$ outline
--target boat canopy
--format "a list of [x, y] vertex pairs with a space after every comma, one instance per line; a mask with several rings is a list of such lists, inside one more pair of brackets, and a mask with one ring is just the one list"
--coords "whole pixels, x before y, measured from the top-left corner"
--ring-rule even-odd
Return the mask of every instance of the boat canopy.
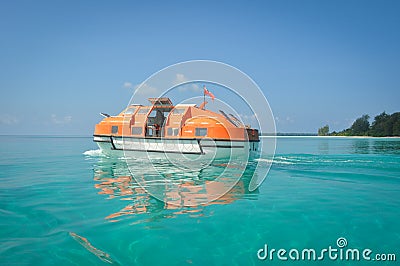
[[171, 100], [169, 98], [165, 97], [160, 97], [162, 98], [148, 98], [148, 100], [152, 105], [157, 106], [171, 106], [173, 105]]

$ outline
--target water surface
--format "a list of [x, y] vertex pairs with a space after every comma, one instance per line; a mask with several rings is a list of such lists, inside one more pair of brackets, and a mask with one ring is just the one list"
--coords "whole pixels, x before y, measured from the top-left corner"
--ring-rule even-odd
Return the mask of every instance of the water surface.
[[[305, 261], [259, 261], [256, 252], [266, 244], [272, 248], [308, 248], [321, 249], [330, 245], [335, 246], [338, 237], [345, 237], [350, 248], [367, 248], [380, 253], [395, 253], [400, 260], [400, 224], [399, 220], [400, 192], [400, 139], [351, 138], [285, 137], [278, 138], [276, 155], [268, 177], [259, 189], [250, 193], [247, 189], [250, 177], [247, 172], [231, 191], [218, 200], [204, 206], [185, 207], [179, 206], [184, 200], [207, 196], [207, 191], [189, 191], [172, 196], [178, 204], [167, 204], [150, 196], [134, 180], [127, 169], [123, 159], [103, 157], [90, 138], [52, 137], [21, 137], [1, 136], [0, 141], [0, 241], [1, 265], [186, 265], [286, 265], [290, 264], [303, 265]], [[366, 262], [324, 260], [313, 264], [340, 265], [365, 265]], [[204, 177], [185, 175], [182, 184], [200, 182]], [[215, 165], [209, 171], [220, 171], [220, 166]], [[395, 265], [394, 261], [380, 264]]]

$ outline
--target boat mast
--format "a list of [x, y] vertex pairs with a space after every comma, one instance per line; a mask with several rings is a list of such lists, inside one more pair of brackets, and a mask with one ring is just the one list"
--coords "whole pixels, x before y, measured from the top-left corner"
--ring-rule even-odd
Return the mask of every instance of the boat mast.
[[205, 110], [206, 103], [205, 98], [205, 88], [204, 90], [205, 86], [204, 84], [203, 91], [203, 109]]

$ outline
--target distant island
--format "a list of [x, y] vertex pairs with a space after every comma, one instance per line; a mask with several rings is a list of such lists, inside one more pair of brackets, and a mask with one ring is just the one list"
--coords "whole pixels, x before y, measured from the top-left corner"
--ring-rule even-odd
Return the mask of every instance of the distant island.
[[400, 136], [400, 112], [397, 112], [390, 115], [384, 112], [383, 112], [374, 118], [374, 120], [371, 125], [369, 121], [370, 116], [366, 114], [356, 119], [350, 128], [348, 128], [339, 132], [334, 131], [329, 133], [329, 125], [326, 125], [318, 129], [318, 136], [361, 136], [384, 137], [389, 137]]

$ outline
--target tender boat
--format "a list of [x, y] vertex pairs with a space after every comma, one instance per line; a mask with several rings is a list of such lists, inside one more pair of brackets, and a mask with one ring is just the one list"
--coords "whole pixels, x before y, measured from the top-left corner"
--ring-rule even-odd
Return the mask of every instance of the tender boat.
[[181, 104], [173, 105], [169, 98], [149, 98], [150, 105], [146, 106], [132, 104], [115, 117], [102, 113], [104, 119], [95, 126], [94, 140], [103, 152], [109, 155], [121, 153], [136, 158], [158, 155], [167, 156], [183, 156], [187, 158], [196, 158], [200, 157], [211, 158], [224, 158], [236, 156], [250, 155], [257, 152], [259, 141], [259, 131], [243, 124], [237, 117], [219, 109], [219, 113], [205, 109], [205, 100], [199, 107], [195, 104]]

